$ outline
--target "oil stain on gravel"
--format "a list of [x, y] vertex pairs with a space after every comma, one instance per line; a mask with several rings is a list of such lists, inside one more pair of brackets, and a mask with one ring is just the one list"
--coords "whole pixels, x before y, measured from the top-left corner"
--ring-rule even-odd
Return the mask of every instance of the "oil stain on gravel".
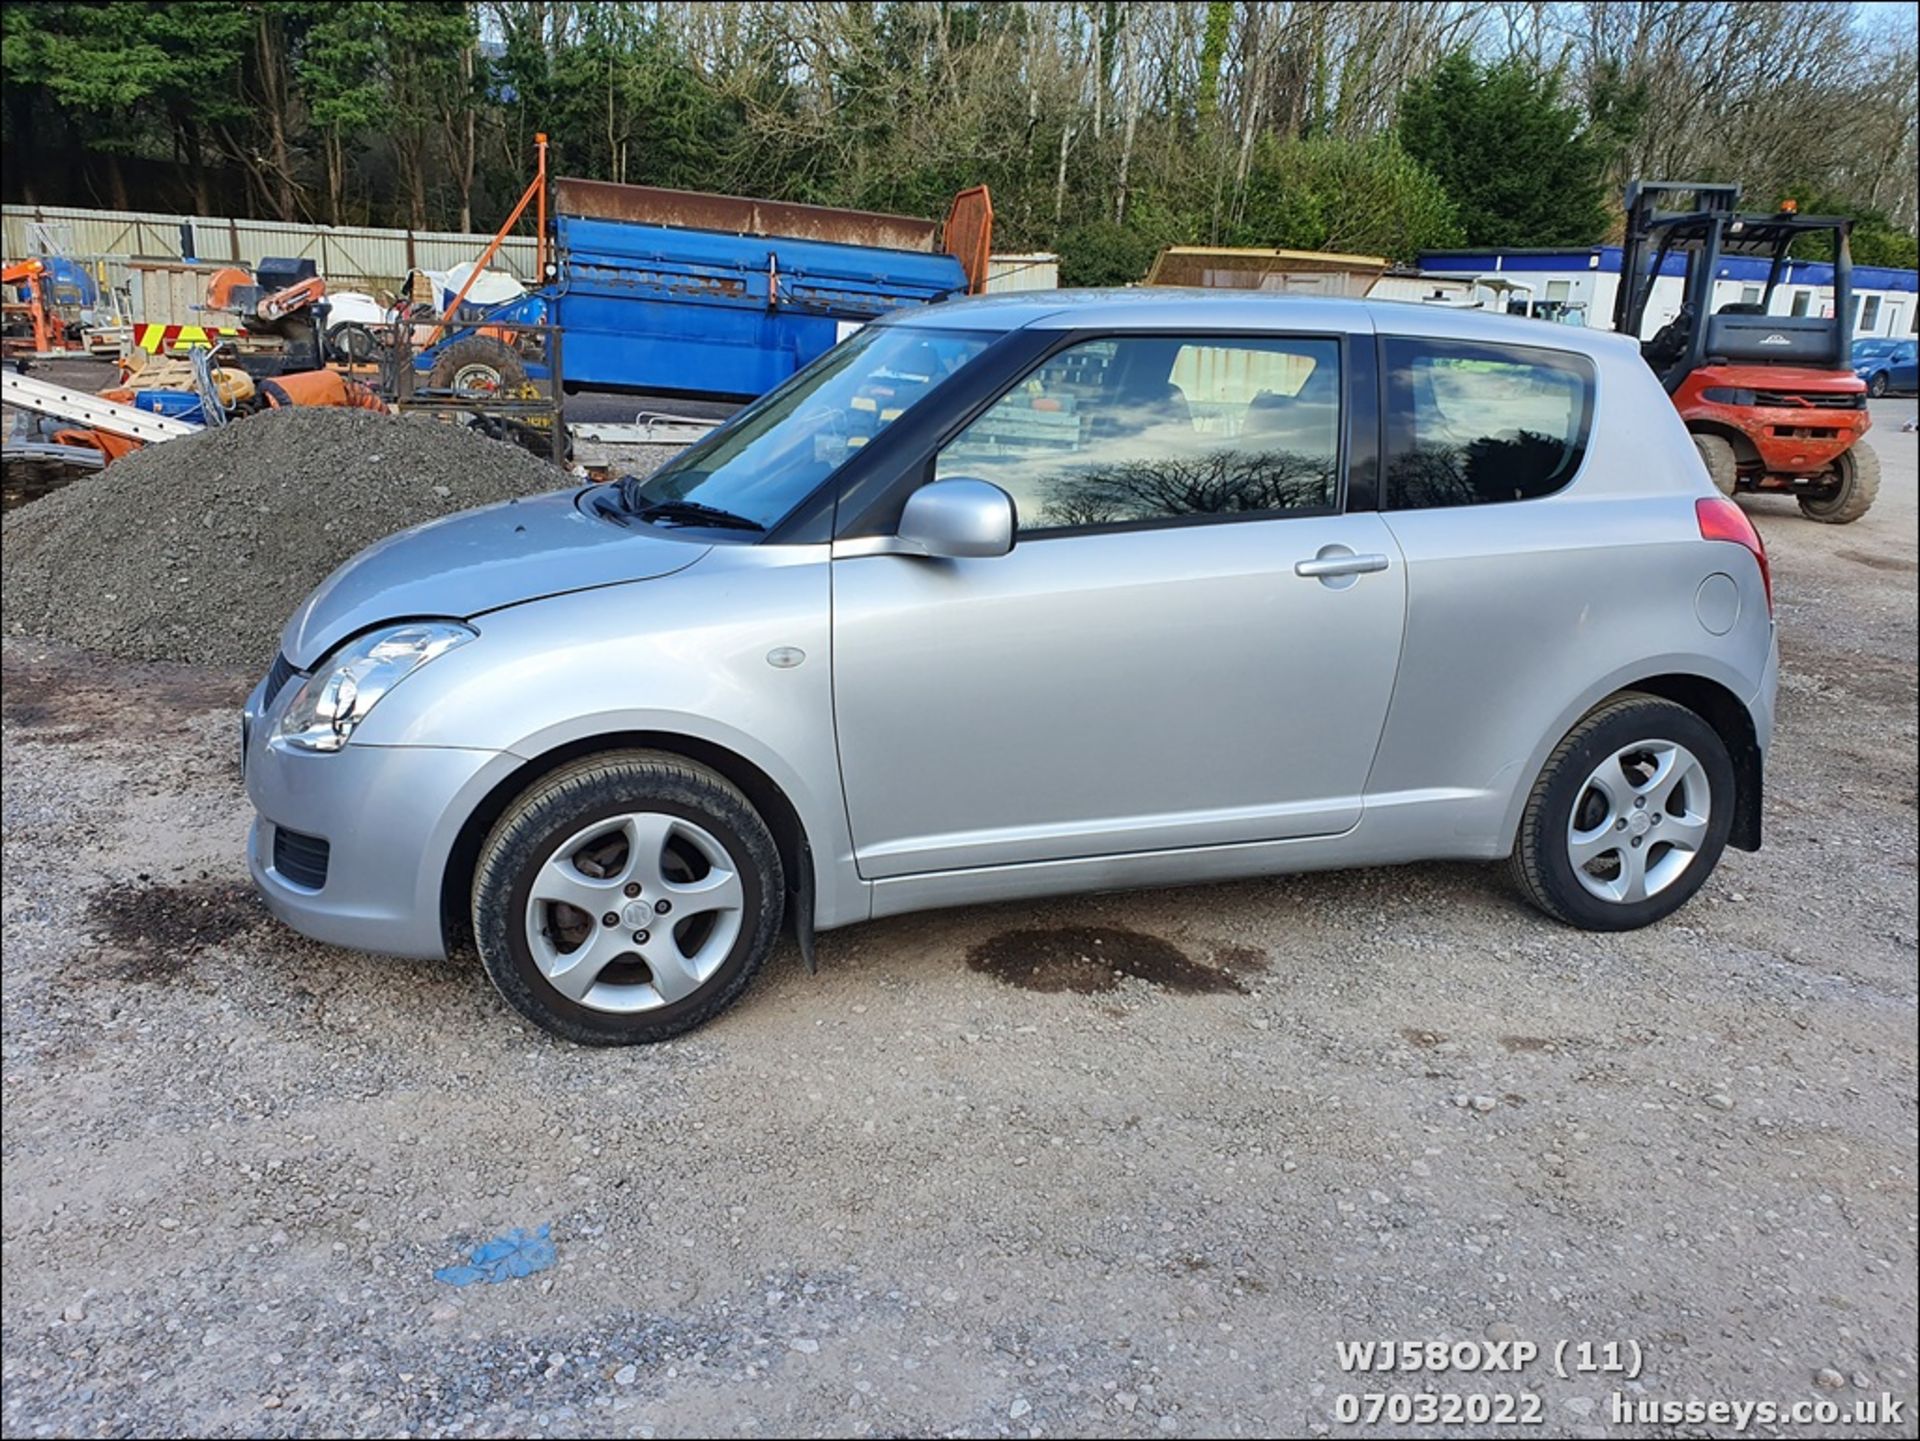
[[1549, 1038], [1518, 1034], [1510, 1034], [1499, 1037], [1500, 1045], [1510, 1053], [1537, 1053], [1555, 1050], [1555, 1043]]
[[0, 716], [10, 740], [28, 740], [39, 744], [80, 745], [104, 740], [148, 745], [159, 731], [182, 734], [194, 719], [208, 711], [236, 709], [243, 701], [250, 682], [216, 670], [177, 664], [128, 665], [64, 647], [29, 647], [25, 642], [10, 642], [0, 665]]
[[1838, 556], [1869, 568], [1896, 573], [1911, 573], [1920, 568], [1912, 561], [1897, 557], [1879, 555], [1848, 549], [1836, 551]]
[[1200, 964], [1163, 938], [1117, 927], [1022, 928], [1004, 932], [974, 946], [968, 954], [968, 967], [1011, 985], [1038, 992], [1090, 994], [1114, 990], [1124, 977], [1139, 978], [1181, 993], [1245, 992], [1246, 987], [1229, 971]]
[[98, 959], [101, 978], [120, 981], [169, 982], [185, 976], [198, 952], [226, 941], [265, 921], [266, 911], [252, 887], [242, 882], [197, 881], [178, 885], [121, 885], [96, 893], [90, 902], [87, 928], [99, 943]]

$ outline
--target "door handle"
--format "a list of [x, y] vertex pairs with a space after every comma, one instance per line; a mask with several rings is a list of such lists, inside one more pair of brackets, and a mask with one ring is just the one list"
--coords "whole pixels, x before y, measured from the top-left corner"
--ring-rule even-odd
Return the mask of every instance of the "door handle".
[[1387, 570], [1390, 558], [1383, 554], [1353, 554], [1349, 553], [1318, 557], [1297, 562], [1294, 567], [1296, 575], [1311, 578], [1354, 576]]

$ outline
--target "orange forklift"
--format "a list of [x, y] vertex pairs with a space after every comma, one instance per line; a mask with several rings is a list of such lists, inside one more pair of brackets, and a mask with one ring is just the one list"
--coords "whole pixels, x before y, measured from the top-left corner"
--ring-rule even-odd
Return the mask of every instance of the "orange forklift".
[[[1626, 229], [1614, 330], [1638, 338], [1656, 282], [1673, 256], [1683, 260], [1682, 302], [1679, 313], [1641, 346], [1682, 416], [1717, 487], [1730, 496], [1742, 491], [1794, 494], [1807, 518], [1830, 524], [1851, 523], [1869, 510], [1879, 489], [1879, 457], [1860, 441], [1870, 426], [1866, 390], [1851, 363], [1853, 297], [1849, 218], [1799, 215], [1790, 200], [1774, 215], [1739, 214], [1739, 186], [1683, 182], [1633, 182], [1626, 193]], [[1828, 236], [1832, 250], [1832, 314], [1769, 314], [1796, 240]], [[1766, 259], [1767, 276], [1760, 301], [1712, 304], [1723, 261], [1733, 256]]]

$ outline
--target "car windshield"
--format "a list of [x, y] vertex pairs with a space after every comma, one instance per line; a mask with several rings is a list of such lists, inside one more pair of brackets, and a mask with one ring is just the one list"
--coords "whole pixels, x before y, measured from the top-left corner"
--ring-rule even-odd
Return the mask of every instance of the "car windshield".
[[621, 487], [625, 508], [653, 522], [765, 532], [775, 526], [861, 447], [983, 350], [993, 337], [990, 333], [944, 331], [917, 326], [873, 326], [856, 333], [646, 479]]
[[1853, 346], [1852, 353], [1856, 360], [1876, 358], [1890, 354], [1899, 347], [1900, 341], [1872, 339], [1856, 341]]

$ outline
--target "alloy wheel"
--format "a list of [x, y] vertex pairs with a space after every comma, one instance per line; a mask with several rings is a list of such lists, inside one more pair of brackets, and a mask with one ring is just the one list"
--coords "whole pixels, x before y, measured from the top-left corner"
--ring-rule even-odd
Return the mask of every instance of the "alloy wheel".
[[1646, 739], [1621, 748], [1600, 764], [1583, 784], [1573, 806], [1567, 829], [1567, 854], [1577, 881], [1596, 898], [1616, 904], [1635, 904], [1661, 892], [1682, 876], [1707, 840], [1712, 797], [1706, 771], [1691, 751], [1674, 742]]
[[553, 851], [532, 880], [525, 919], [527, 941], [540, 972], [561, 996], [591, 1009], [623, 1015], [651, 1010], [689, 997], [719, 969], [738, 939], [744, 918], [745, 896], [739, 866], [713, 832], [682, 817], [655, 811], [611, 816], [574, 834]]

